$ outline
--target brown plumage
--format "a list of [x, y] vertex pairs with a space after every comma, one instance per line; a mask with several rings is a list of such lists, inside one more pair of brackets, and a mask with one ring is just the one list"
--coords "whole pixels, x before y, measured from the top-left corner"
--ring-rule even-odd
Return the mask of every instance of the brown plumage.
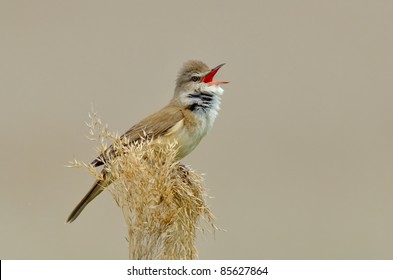
[[[169, 104], [157, 112], [143, 119], [131, 128], [121, 136], [122, 139], [126, 138], [129, 143], [133, 143], [147, 138], [152, 139], [160, 138], [169, 141], [176, 140], [178, 147], [177, 161], [181, 159], [190, 153], [198, 144], [212, 126], [219, 109], [220, 97], [223, 90], [218, 86], [227, 82], [221, 82], [213, 81], [214, 75], [222, 65], [210, 70], [206, 64], [200, 61], [192, 60], [185, 63], [179, 72], [173, 97]], [[67, 220], [68, 223], [74, 221], [86, 206], [90, 202], [104, 190], [112, 181], [110, 174], [103, 171], [102, 176], [103, 180], [96, 180], [91, 189], [74, 209]], [[111, 146], [91, 163], [96, 167], [103, 165], [110, 158], [116, 156], [114, 147]]]
[[[182, 109], [177, 106], [173, 106], [167, 105], [166, 107], [142, 120], [131, 128], [121, 136], [121, 139], [126, 138], [128, 139], [128, 142], [132, 143], [140, 140], [141, 137], [146, 138], [156, 138], [159, 136], [165, 135], [173, 126], [184, 118], [184, 114], [182, 111]], [[114, 150], [112, 145], [107, 150], [92, 162], [93, 166], [97, 167], [104, 164], [108, 157], [114, 157]]]

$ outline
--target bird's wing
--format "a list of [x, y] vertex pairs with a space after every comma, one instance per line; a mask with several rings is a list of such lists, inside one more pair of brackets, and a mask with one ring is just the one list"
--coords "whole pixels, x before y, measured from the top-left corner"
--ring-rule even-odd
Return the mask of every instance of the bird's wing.
[[[171, 105], [173, 106], [167, 106], [155, 113], [149, 116], [142, 120], [138, 123], [133, 126], [126, 132], [121, 136], [121, 139], [127, 138], [127, 142], [132, 143], [136, 142], [142, 138], [142, 137], [153, 138], [170, 133], [173, 127], [184, 119], [184, 115], [182, 111], [179, 107]], [[108, 157], [116, 156], [115, 151], [112, 144], [99, 156], [94, 160], [91, 164], [96, 167], [101, 165], [105, 162]]]

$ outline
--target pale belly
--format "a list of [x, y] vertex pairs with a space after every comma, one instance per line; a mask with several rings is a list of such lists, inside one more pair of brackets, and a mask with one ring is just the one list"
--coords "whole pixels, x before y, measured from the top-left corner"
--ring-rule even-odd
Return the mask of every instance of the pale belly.
[[184, 135], [178, 139], [178, 150], [177, 159], [179, 160], [183, 158], [193, 151], [200, 142], [203, 137], [203, 136], [192, 137], [189, 135]]
[[178, 150], [178, 153], [176, 159], [179, 160], [183, 158], [193, 151], [207, 133], [208, 127], [205, 122], [201, 122], [195, 127], [189, 129], [184, 125], [183, 121], [181, 121], [173, 127], [162, 139], [168, 142], [172, 142], [176, 141]]

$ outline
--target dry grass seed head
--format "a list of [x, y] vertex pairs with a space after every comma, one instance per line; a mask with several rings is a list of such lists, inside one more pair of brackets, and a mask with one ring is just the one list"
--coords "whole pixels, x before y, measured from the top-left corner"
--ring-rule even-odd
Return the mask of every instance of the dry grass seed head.
[[[90, 122], [87, 124], [90, 130], [89, 135], [98, 142], [98, 149], [100, 153], [104, 152], [109, 142], [113, 142], [114, 156], [107, 158], [104, 164], [104, 168], [111, 173], [114, 182], [109, 189], [118, 205], [122, 210], [128, 230], [127, 238], [129, 249], [129, 258], [134, 259], [195, 259], [197, 255], [195, 243], [197, 229], [204, 231], [204, 227], [199, 228], [198, 224], [201, 218], [214, 229], [213, 216], [206, 204], [206, 191], [203, 185], [203, 177], [191, 169], [176, 161], [176, 143], [165, 143], [148, 138], [146, 133], [142, 136], [143, 140], [130, 144], [126, 138], [122, 138], [115, 134], [109, 132], [107, 125], [103, 125], [96, 113], [89, 114]], [[93, 176], [100, 179], [100, 173], [90, 164], [73, 161], [72, 166], [85, 166]]]

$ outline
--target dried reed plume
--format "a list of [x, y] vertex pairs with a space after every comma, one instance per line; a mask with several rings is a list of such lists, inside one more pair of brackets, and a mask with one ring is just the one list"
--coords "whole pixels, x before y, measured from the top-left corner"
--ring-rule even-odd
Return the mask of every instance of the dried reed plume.
[[[98, 140], [100, 153], [105, 150], [109, 141], [113, 142], [116, 156], [110, 157], [105, 163], [104, 168], [112, 174], [113, 182], [109, 189], [118, 205], [122, 210], [128, 231], [127, 236], [130, 259], [197, 259], [197, 250], [195, 245], [197, 229], [203, 231], [207, 224], [216, 230], [213, 221], [214, 217], [207, 206], [205, 201], [206, 191], [203, 185], [203, 177], [194, 171], [175, 160], [176, 152], [176, 143], [161, 143], [157, 141], [153, 141], [144, 134], [143, 141], [130, 144], [127, 140], [108, 132], [108, 127], [103, 125], [99, 118], [94, 114], [89, 114], [90, 120], [89, 124], [91, 140]], [[98, 179], [102, 174], [90, 165], [75, 160], [71, 166], [85, 166]], [[197, 226], [202, 218], [205, 223], [202, 227]]]

